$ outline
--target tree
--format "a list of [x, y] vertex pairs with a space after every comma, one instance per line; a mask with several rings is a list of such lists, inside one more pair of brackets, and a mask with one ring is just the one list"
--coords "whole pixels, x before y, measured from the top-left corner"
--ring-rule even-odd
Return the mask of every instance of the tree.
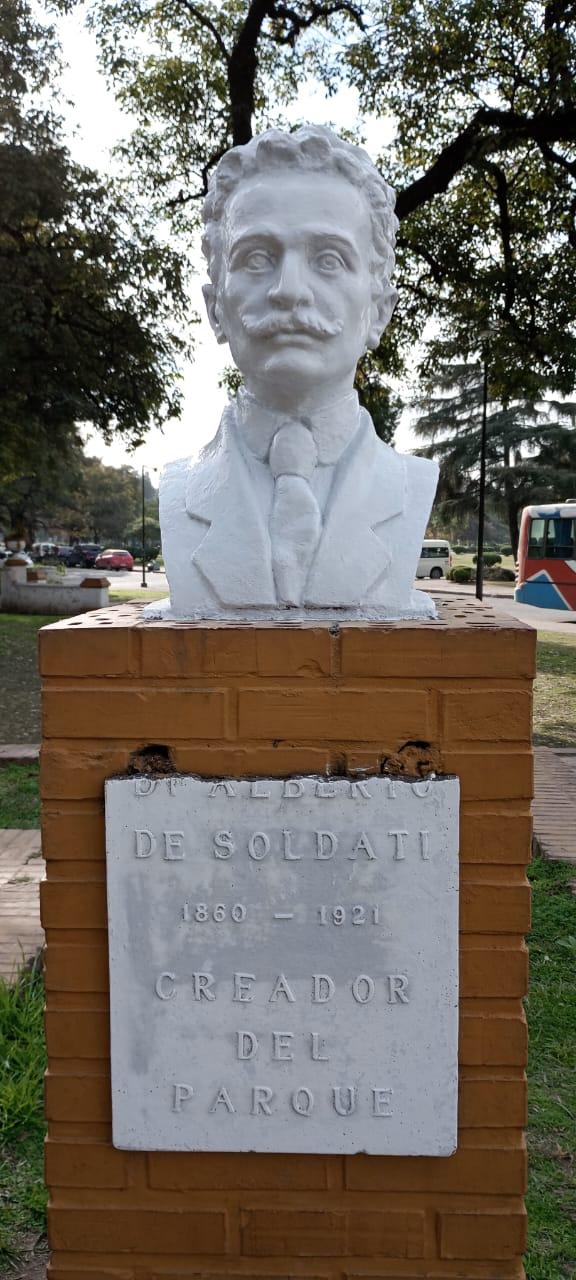
[[[145, 558], [158, 554], [161, 546], [161, 532], [159, 519], [158, 502], [157, 498], [145, 503]], [[142, 553], [142, 518], [141, 512], [126, 530], [126, 542], [130, 549], [140, 557]]]
[[[554, 401], [540, 402], [518, 400], [504, 406], [490, 398], [487, 417], [487, 444], [486, 493], [493, 506], [506, 517], [514, 555], [518, 548], [519, 516], [522, 508], [530, 503], [566, 499], [576, 491], [576, 403]], [[483, 389], [483, 370], [479, 365], [459, 363], [442, 366], [415, 405], [418, 415], [413, 426], [416, 434], [430, 443], [420, 451], [425, 456], [436, 458], [440, 464], [440, 479], [435, 510], [438, 518], [448, 527], [478, 508]]]
[[139, 475], [133, 468], [124, 465], [118, 468], [106, 466], [97, 458], [91, 457], [84, 460], [82, 483], [85, 530], [92, 541], [110, 546], [122, 546], [140, 508], [141, 483]]
[[386, 443], [393, 443], [394, 437], [404, 405], [400, 398], [392, 393], [384, 380], [377, 360], [374, 359], [372, 352], [368, 352], [359, 363], [356, 373], [355, 386], [358, 392], [360, 404], [370, 413], [378, 437]]
[[39, 526], [65, 528], [70, 536], [81, 536], [84, 526], [81, 485], [84, 460], [81, 443], [68, 440], [65, 466], [54, 450], [45, 451], [41, 457], [28, 455], [29, 471], [20, 466], [5, 473], [0, 482], [0, 528], [22, 539], [30, 546], [35, 541]]
[[19, 477], [35, 475], [40, 486], [45, 474], [69, 465], [79, 445], [78, 424], [91, 424], [108, 440], [116, 433], [137, 444], [153, 422], [160, 423], [180, 410], [176, 383], [176, 356], [183, 346], [173, 320], [185, 304], [182, 263], [154, 237], [150, 222], [132, 206], [120, 186], [75, 163], [61, 141], [59, 123], [51, 108], [37, 106], [58, 58], [52, 29], [34, 20], [28, 0], [5, 0], [0, 11], [0, 62], [4, 76], [0, 96], [0, 386], [0, 484], [17, 485]]
[[[278, 123], [304, 75], [314, 75], [331, 94], [342, 81], [357, 88], [361, 110], [397, 120], [396, 138], [382, 165], [398, 189], [400, 310], [379, 353], [381, 370], [389, 372], [426, 332], [452, 341], [452, 354], [477, 355], [482, 330], [497, 323], [500, 337], [492, 375], [502, 401], [524, 392], [536, 397], [550, 388], [569, 395], [576, 377], [576, 303], [570, 267], [576, 242], [576, 25], [575, 0], [423, 0], [367, 0], [362, 4], [343, 0], [243, 0], [92, 0], [91, 19], [100, 39], [104, 62], [123, 103], [139, 120], [124, 154], [140, 186], [180, 231], [198, 226], [199, 204], [211, 170], [227, 146], [248, 141], [253, 128]], [[440, 358], [434, 336], [429, 347], [430, 360]]]

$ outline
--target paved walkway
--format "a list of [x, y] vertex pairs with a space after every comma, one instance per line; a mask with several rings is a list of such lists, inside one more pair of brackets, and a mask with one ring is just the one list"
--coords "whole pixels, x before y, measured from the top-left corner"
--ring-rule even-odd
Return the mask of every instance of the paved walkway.
[[40, 830], [1, 829], [0, 834], [0, 978], [10, 980], [24, 961], [43, 945], [44, 937], [40, 922], [39, 895], [38, 885], [44, 876], [44, 865], [41, 855]]
[[0, 764], [9, 764], [14, 763], [27, 764], [36, 763], [39, 758], [40, 744], [0, 744]]
[[576, 751], [538, 747], [535, 750], [535, 797], [533, 806], [534, 822], [534, 832], [545, 856], [555, 860], [576, 864]]

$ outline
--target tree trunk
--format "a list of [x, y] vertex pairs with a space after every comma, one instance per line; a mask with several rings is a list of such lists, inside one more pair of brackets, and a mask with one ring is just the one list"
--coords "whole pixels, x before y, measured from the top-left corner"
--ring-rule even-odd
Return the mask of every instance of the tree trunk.
[[506, 489], [506, 503], [508, 524], [513, 555], [515, 560], [518, 554], [519, 536], [519, 506], [511, 487], [507, 482]]
[[228, 83], [229, 87], [233, 146], [242, 145], [250, 141], [252, 137], [252, 122], [255, 109], [255, 84], [258, 67], [257, 49], [263, 23], [273, 9], [273, 0], [251, 0], [245, 20], [230, 54], [228, 65]]

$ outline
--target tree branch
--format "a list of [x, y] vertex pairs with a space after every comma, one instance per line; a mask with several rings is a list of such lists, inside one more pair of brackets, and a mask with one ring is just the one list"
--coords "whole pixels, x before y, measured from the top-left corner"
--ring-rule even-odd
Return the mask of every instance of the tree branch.
[[570, 161], [559, 153], [552, 147], [548, 143], [540, 141], [538, 144], [545, 158], [552, 163], [562, 168], [573, 177], [576, 177], [576, 161]]
[[429, 267], [431, 276], [435, 284], [440, 285], [444, 282], [445, 274], [439, 262], [433, 255], [429, 248], [417, 241], [412, 241], [408, 244], [402, 237], [398, 237], [398, 248], [407, 248], [425, 261]]
[[515, 299], [515, 267], [512, 244], [512, 233], [508, 197], [508, 184], [504, 171], [497, 163], [484, 159], [482, 167], [494, 178], [499, 216], [499, 224], [502, 243], [504, 263], [504, 315], [508, 322], [512, 322], [512, 310]]
[[246, 144], [252, 138], [252, 121], [255, 110], [255, 84], [258, 67], [257, 47], [265, 19], [274, 15], [274, 0], [250, 0], [246, 17], [232, 48], [228, 64], [228, 84], [230, 96], [232, 146]]
[[230, 58], [226, 45], [220, 33], [215, 25], [209, 17], [204, 13], [190, 0], [179, 0], [179, 2], [199, 25], [203, 27], [212, 35], [225, 62], [228, 66]]
[[331, 4], [312, 4], [308, 15], [304, 16], [285, 4], [275, 4], [273, 16], [275, 20], [284, 21], [289, 21], [291, 25], [288, 31], [282, 36], [271, 37], [279, 44], [288, 44], [293, 48], [300, 33], [314, 25], [318, 21], [326, 19], [339, 13], [346, 13], [362, 31], [366, 30], [361, 11], [353, 4], [345, 0], [336, 0]]
[[258, 43], [262, 35], [262, 28], [267, 18], [273, 21], [287, 21], [292, 24], [285, 36], [273, 37], [277, 43], [287, 43], [293, 47], [301, 31], [309, 28], [316, 22], [340, 12], [348, 14], [363, 29], [362, 14], [351, 0], [334, 0], [329, 4], [311, 3], [308, 14], [302, 15], [296, 10], [275, 0], [250, 0], [246, 16], [235, 41], [228, 60], [228, 84], [230, 96], [232, 145], [246, 144], [252, 138], [252, 122], [255, 110], [255, 85], [258, 68]]
[[576, 135], [576, 107], [567, 107], [554, 112], [541, 112], [529, 117], [510, 111], [488, 108], [479, 109], [470, 122], [443, 150], [424, 175], [408, 185], [397, 197], [396, 212], [401, 221], [436, 195], [444, 193], [456, 175], [469, 164], [477, 162], [486, 152], [507, 149], [521, 141], [532, 141], [539, 145], [560, 141], [572, 141]]
[[226, 138], [220, 147], [216, 148], [199, 170], [203, 185], [195, 191], [186, 191], [181, 188], [177, 195], [166, 201], [167, 208], [174, 210], [185, 205], [204, 198], [207, 194], [209, 177], [212, 170], [228, 149], [228, 141]]

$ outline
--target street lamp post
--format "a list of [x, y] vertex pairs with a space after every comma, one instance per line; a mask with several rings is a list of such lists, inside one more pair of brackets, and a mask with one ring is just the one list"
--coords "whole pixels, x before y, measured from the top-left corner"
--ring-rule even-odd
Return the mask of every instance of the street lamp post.
[[483, 584], [484, 566], [483, 562], [484, 546], [485, 513], [486, 460], [487, 438], [488, 373], [488, 356], [485, 351], [483, 362], [483, 388], [482, 411], [480, 457], [480, 481], [478, 517], [477, 555], [476, 574], [476, 598], [482, 602], [483, 596]]
[[146, 558], [145, 535], [145, 474], [144, 467], [142, 464], [141, 473], [141, 506], [142, 528], [142, 573], [141, 588], [147, 588], [146, 573]]

